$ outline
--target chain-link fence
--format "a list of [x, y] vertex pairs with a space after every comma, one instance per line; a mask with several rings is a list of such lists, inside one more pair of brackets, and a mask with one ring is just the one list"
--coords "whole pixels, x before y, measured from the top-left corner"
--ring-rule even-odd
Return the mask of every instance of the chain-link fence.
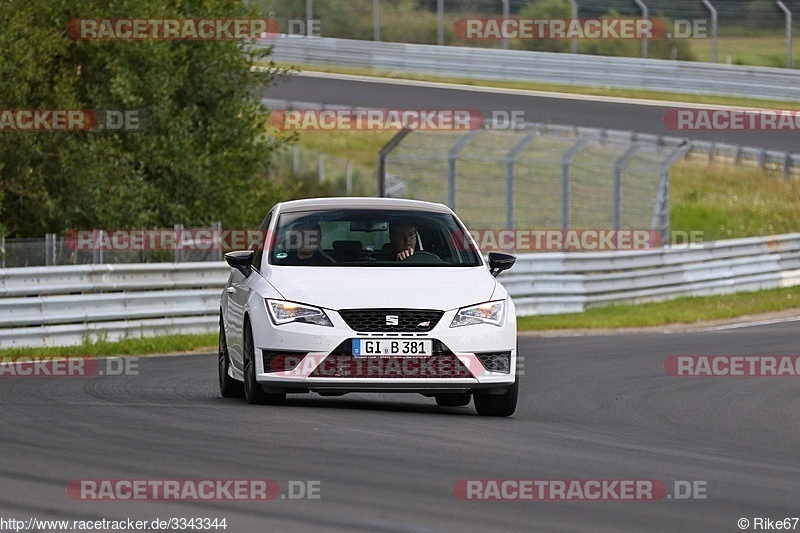
[[[214, 238], [223, 232], [218, 223], [209, 228], [186, 228], [180, 224], [171, 229], [150, 229], [110, 231], [98, 230], [71, 232], [65, 236], [48, 234], [43, 238], [0, 238], [0, 268], [90, 264], [112, 264], [174, 262], [220, 261], [225, 250]], [[198, 235], [208, 235], [208, 238], [198, 238]]]
[[300, 180], [311, 180], [323, 188], [319, 191], [328, 195], [337, 196], [374, 196], [376, 192], [374, 170], [365, 167], [350, 160], [315, 151], [298, 145], [294, 145], [280, 151], [273, 156], [271, 168], [271, 174], [286, 182], [294, 182]]
[[666, 243], [669, 236], [669, 168], [690, 149], [678, 141], [665, 140], [655, 141], [619, 136], [607, 131], [584, 131], [571, 127], [561, 127], [539, 124], [516, 130], [475, 129], [468, 132], [405, 130], [384, 153], [383, 180], [379, 177], [379, 189], [383, 195], [419, 199], [444, 203], [456, 210], [470, 229], [538, 230], [645, 230], [657, 232]]

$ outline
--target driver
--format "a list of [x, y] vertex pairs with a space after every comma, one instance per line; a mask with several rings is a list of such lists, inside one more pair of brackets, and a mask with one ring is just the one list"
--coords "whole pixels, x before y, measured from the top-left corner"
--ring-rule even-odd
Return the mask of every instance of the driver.
[[395, 222], [390, 222], [389, 229], [389, 234], [392, 248], [391, 257], [393, 260], [400, 261], [404, 260], [413, 255], [417, 246], [417, 231], [415, 225], [408, 221], [399, 221]]

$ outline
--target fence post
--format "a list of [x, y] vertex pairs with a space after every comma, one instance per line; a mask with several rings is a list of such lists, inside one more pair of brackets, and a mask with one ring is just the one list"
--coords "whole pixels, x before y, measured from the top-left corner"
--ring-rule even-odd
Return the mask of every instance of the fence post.
[[671, 166], [677, 161], [688, 153], [693, 148], [689, 142], [676, 148], [667, 158], [661, 166], [659, 170], [660, 176], [659, 190], [651, 224], [651, 230], [660, 230], [662, 237], [662, 242], [665, 246], [670, 243], [670, 198], [669, 194], [670, 172]]
[[104, 261], [104, 241], [105, 243], [104, 235], [105, 233], [103, 229], [98, 230], [94, 229], [93, 232], [93, 242], [94, 244], [93, 249], [92, 264], [102, 264]]
[[712, 63], [718, 63], [718, 15], [717, 11], [711, 4], [708, 0], [702, 0], [703, 5], [709, 10], [711, 14], [712, 26]]
[[378, 153], [377, 178], [377, 197], [384, 197], [386, 193], [386, 158], [391, 151], [402, 141], [402, 139], [412, 131], [411, 129], [404, 128], [397, 133]]
[[454, 144], [448, 152], [448, 206], [455, 211], [456, 207], [456, 200], [457, 196], [456, 191], [456, 165], [458, 157], [463, 149], [468, 145], [481, 130], [479, 129], [473, 129]]
[[[502, 15], [504, 20], [508, 20], [510, 17], [510, 11], [509, 0], [501, 0], [502, 4], [502, 10], [503, 14]], [[509, 49], [509, 40], [506, 36], [503, 39], [503, 49]]]
[[444, 0], [437, 0], [437, 42], [439, 46], [444, 46]]
[[348, 159], [346, 162], [346, 195], [351, 197], [352, 193], [352, 176], [353, 170], [352, 165], [352, 161]]
[[571, 221], [570, 204], [570, 166], [572, 158], [583, 149], [584, 146], [593, 140], [598, 140], [600, 136], [598, 133], [581, 137], [566, 153], [562, 159], [562, 228], [564, 231], [569, 230]]
[[776, 0], [776, 4], [781, 8], [785, 15], [786, 33], [786, 68], [791, 70], [792, 66], [792, 25], [791, 12], [781, 0]]
[[790, 181], [790, 169], [792, 161], [790, 152], [786, 152], [784, 158], [783, 172], [785, 181]]
[[621, 215], [622, 193], [622, 170], [630, 159], [642, 146], [640, 143], [635, 143], [615, 161], [614, 168], [614, 208], [613, 221], [615, 230], [621, 229]]
[[306, 32], [307, 36], [312, 37], [312, 30], [313, 8], [313, 0], [306, 0]]
[[[573, 20], [578, 18], [578, 5], [576, 0], [568, 0], [571, 7], [571, 16]], [[577, 35], [573, 35], [571, 42], [571, 53], [576, 54], [578, 53], [578, 44]]]
[[0, 259], [2, 266], [2, 268], [6, 268], [6, 239], [4, 235], [0, 237]]
[[174, 262], [182, 262], [184, 256], [183, 251], [182, 240], [182, 236], [183, 224], [175, 224], [173, 228], [176, 238], [176, 246], [174, 252]]
[[539, 136], [540, 132], [536, 130], [523, 137], [509, 152], [506, 158], [506, 230], [513, 230], [515, 223], [515, 207], [514, 203], [515, 191], [515, 169], [516, 161], [522, 151], [534, 140]]
[[212, 224], [213, 232], [213, 245], [215, 252], [215, 258], [218, 262], [223, 260], [222, 243], [221, 234], [222, 236], [222, 227], [221, 222], [215, 222]]
[[373, 41], [381, 41], [380, 32], [380, 0], [373, 0], [373, 14], [374, 34]]
[[[633, 0], [639, 6], [642, 11], [642, 17], [644, 21], [649, 21], [649, 11], [647, 7], [642, 0]], [[646, 59], [648, 58], [648, 43], [647, 34], [645, 33], [642, 39], [642, 57]]]
[[300, 167], [300, 159], [299, 148], [296, 144], [293, 148], [293, 155], [292, 168], [294, 176], [298, 175]]

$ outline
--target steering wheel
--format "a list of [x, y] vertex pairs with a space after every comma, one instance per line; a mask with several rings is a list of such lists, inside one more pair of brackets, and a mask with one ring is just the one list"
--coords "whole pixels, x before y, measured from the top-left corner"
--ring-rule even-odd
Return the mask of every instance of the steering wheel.
[[400, 261], [402, 263], [415, 262], [422, 262], [445, 263], [440, 257], [433, 253], [424, 251], [416, 251], [415, 253], [404, 260]]

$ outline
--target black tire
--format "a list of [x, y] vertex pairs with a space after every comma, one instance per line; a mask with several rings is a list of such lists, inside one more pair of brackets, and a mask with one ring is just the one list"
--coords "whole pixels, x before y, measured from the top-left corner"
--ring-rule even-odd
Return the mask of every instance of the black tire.
[[437, 405], [445, 407], [459, 407], [466, 406], [470, 403], [472, 396], [468, 391], [467, 393], [450, 393], [436, 394], [435, 398]]
[[244, 395], [249, 404], [265, 405], [280, 405], [285, 402], [286, 394], [267, 394], [256, 380], [255, 352], [251, 329], [249, 324], [246, 320], [244, 328]]
[[218, 367], [219, 389], [221, 396], [227, 398], [240, 398], [244, 396], [244, 392], [243, 383], [231, 377], [228, 373], [230, 366], [230, 361], [223, 323], [220, 317], [219, 331], [218, 354]]
[[514, 382], [505, 393], [497, 395], [488, 395], [474, 394], [475, 408], [479, 415], [503, 417], [511, 416], [515, 411], [517, 403], [519, 388], [519, 376], [517, 375]]

